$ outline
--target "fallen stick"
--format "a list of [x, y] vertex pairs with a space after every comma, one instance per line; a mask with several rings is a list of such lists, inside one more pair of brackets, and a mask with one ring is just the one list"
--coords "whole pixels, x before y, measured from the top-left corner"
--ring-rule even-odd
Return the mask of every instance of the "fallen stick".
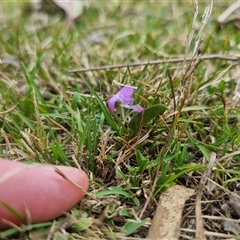
[[198, 60], [202, 61], [211, 60], [223, 60], [235, 62], [240, 62], [240, 55], [227, 55], [214, 54], [210, 55], [204, 55], [196, 57], [186, 57], [167, 59], [157, 60], [138, 62], [126, 64], [120, 64], [104, 66], [90, 67], [91, 68], [72, 69], [68, 71], [71, 73], [77, 73], [93, 71], [98, 71], [114, 69], [119, 69], [123, 68], [136, 67], [148, 65], [158, 65], [172, 63], [179, 63], [185, 61], [193, 61]]

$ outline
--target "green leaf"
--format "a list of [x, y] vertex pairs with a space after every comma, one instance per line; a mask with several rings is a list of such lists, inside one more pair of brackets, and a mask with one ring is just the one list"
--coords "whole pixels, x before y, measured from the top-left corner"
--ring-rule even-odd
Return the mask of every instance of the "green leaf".
[[118, 169], [117, 171], [117, 175], [123, 179], [125, 181], [127, 181], [127, 177], [122, 171]]
[[177, 151], [179, 152], [169, 154], [163, 157], [163, 161], [166, 163], [172, 160], [177, 157], [180, 153], [180, 151]]
[[203, 154], [208, 161], [210, 160], [210, 155], [209, 150], [202, 145], [200, 144], [196, 144], [196, 145]]
[[164, 112], [167, 108], [165, 106], [161, 105], [156, 105], [146, 109], [140, 113], [134, 116], [133, 117], [129, 123], [128, 128], [129, 128], [131, 132], [131, 136], [136, 136], [142, 126], [146, 125], [148, 122], [155, 118], [164, 113]]
[[162, 176], [158, 179], [157, 183], [157, 187], [159, 187], [155, 194], [155, 195], [162, 191], [163, 189], [172, 185], [173, 185], [175, 180], [179, 177], [186, 173], [191, 172], [202, 170], [203, 170], [205, 166], [204, 165], [196, 164], [186, 164], [181, 167], [176, 169], [175, 172], [167, 176]]
[[139, 207], [140, 203], [139, 199], [123, 189], [123, 188], [116, 186], [112, 186], [107, 190], [100, 191], [96, 193], [95, 194], [96, 199], [98, 197], [109, 195], [120, 195], [126, 198], [131, 199], [132, 199], [134, 203], [135, 203], [137, 207], [138, 205]]
[[74, 94], [71, 104], [72, 109], [75, 111], [77, 110], [77, 106], [80, 94], [78, 92], [74, 92]]
[[121, 211], [120, 209], [119, 215], [122, 216], [127, 217], [131, 217], [132, 215], [132, 213], [127, 209], [122, 209]]
[[123, 188], [115, 186], [110, 186], [108, 190], [105, 190], [95, 193], [95, 197], [99, 197], [109, 195], [117, 195], [115, 194], [121, 195], [127, 198], [133, 198], [133, 197], [130, 193], [126, 192]]
[[135, 195], [133, 198], [133, 203], [134, 201], [135, 205], [139, 207], [140, 205], [140, 201]]
[[35, 130], [36, 126], [26, 117], [20, 113], [17, 114], [24, 123], [33, 131]]
[[136, 158], [139, 169], [139, 173], [140, 172], [142, 173], [146, 168], [147, 170], [147, 167], [149, 163], [149, 157], [146, 157], [142, 155], [140, 151], [137, 151], [136, 154]]
[[29, 86], [33, 91], [36, 95], [40, 101], [41, 103], [45, 104], [45, 101], [40, 91], [39, 87], [35, 82], [35, 73], [34, 71], [30, 72], [27, 67], [28, 66], [25, 66], [22, 62], [22, 66], [23, 72], [25, 76], [27, 82]]
[[127, 234], [125, 235], [129, 235], [145, 224], [148, 220], [147, 218], [142, 221], [137, 221], [129, 220], [128, 223], [127, 221], [123, 227], [123, 231]]

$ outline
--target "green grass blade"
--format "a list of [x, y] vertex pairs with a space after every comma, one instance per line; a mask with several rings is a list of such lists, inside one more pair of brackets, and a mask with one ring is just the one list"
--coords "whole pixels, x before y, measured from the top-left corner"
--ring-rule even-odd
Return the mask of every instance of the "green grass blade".
[[114, 119], [110, 113], [110, 112], [106, 106], [103, 101], [99, 96], [99, 95], [86, 80], [82, 77], [82, 78], [84, 82], [87, 86], [89, 89], [91, 93], [97, 100], [103, 112], [107, 122], [113, 129], [115, 131], [119, 134], [117, 135], [121, 135], [120, 127], [119, 127], [118, 123], [115, 122]]
[[4, 201], [2, 200], [0, 200], [0, 203], [10, 212], [18, 218], [24, 221], [25, 219], [24, 215], [22, 214], [10, 205]]

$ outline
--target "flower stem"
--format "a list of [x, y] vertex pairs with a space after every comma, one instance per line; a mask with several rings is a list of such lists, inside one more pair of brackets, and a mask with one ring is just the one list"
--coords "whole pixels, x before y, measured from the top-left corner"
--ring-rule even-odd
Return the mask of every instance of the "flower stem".
[[120, 126], [121, 124], [121, 126], [123, 130], [126, 134], [128, 133], [127, 129], [124, 125], [122, 121], [119, 119], [115, 113], [112, 113], [112, 114], [114, 118], [117, 122]]

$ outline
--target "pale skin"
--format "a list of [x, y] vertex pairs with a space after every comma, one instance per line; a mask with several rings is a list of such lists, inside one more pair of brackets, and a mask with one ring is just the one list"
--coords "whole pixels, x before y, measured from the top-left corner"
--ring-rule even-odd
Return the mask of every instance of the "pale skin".
[[[89, 184], [88, 178], [85, 172], [79, 169], [65, 166], [43, 165], [30, 165], [0, 158], [0, 229], [5, 229], [11, 227], [5, 220], [9, 221], [19, 226], [20, 225], [26, 223], [26, 221], [20, 219], [16, 216], [3, 205], [3, 201], [20, 213], [27, 219], [34, 223], [47, 221], [56, 218], [72, 208], [75, 205], [84, 197], [88, 188]], [[56, 167], [66, 177], [65, 178], [56, 172]], [[30, 212], [30, 219], [27, 217]]]

